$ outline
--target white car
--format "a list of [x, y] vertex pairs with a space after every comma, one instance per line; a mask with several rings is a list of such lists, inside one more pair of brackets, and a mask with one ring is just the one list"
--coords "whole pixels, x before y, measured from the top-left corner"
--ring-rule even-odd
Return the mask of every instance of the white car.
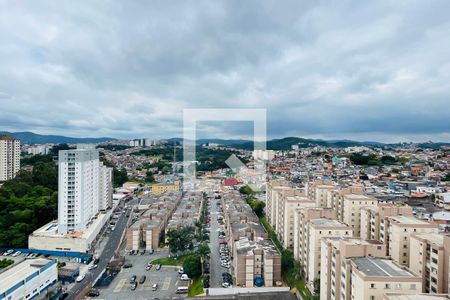
[[184, 270], [182, 266], [178, 271], [179, 274], [183, 274], [184, 272]]
[[22, 253], [19, 251], [17, 251], [11, 256], [16, 257], [18, 256]]
[[88, 270], [92, 270], [97, 268], [99, 266], [95, 264], [90, 266], [89, 265]]
[[180, 276], [180, 280], [185, 281], [191, 280], [190, 279], [187, 274], [183, 274]]
[[227, 288], [231, 286], [228, 282], [223, 282], [222, 285], [222, 287]]
[[84, 273], [83, 275], [79, 275], [76, 279], [76, 282], [81, 282], [85, 277]]

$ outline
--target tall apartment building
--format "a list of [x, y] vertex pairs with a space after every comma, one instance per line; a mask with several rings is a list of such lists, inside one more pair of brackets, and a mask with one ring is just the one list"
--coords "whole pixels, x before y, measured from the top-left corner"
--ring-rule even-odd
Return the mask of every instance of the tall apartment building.
[[422, 279], [399, 265], [388, 259], [368, 257], [349, 258], [349, 264], [351, 268], [351, 283], [350, 298], [341, 293], [341, 299], [346, 300], [353, 299], [382, 300], [385, 293], [394, 292], [411, 294], [413, 295], [419, 293], [422, 289]]
[[111, 194], [112, 188], [110, 178], [110, 171], [100, 163], [98, 150], [94, 146], [86, 145], [79, 145], [77, 149], [71, 150], [63, 150], [59, 152], [58, 171], [59, 169], [58, 188], [58, 233], [63, 235], [69, 232], [83, 232], [94, 217], [96, 216], [100, 209], [106, 208], [110, 202], [108, 198]]
[[387, 235], [387, 226], [385, 226], [387, 218], [391, 216], [397, 216], [401, 215], [406, 216], [413, 216], [412, 208], [408, 206], [391, 204], [379, 204], [375, 207], [365, 207], [361, 208], [361, 213], [360, 236], [362, 239], [373, 240], [379, 240], [384, 242]]
[[309, 237], [308, 226], [309, 222], [314, 219], [320, 219], [324, 218], [329, 219], [333, 219], [334, 215], [333, 210], [324, 208], [319, 208], [316, 207], [312, 208], [301, 208], [295, 210], [294, 221], [294, 258], [299, 261], [305, 261], [307, 258], [307, 254], [306, 241]]
[[321, 244], [321, 239], [327, 237], [352, 237], [353, 233], [352, 228], [336, 220], [326, 219], [314, 219], [309, 221], [307, 228], [307, 238], [302, 242], [306, 251], [306, 255], [301, 256], [300, 263], [303, 268], [306, 280], [311, 283], [313, 283], [315, 279], [320, 278]]
[[362, 207], [376, 207], [378, 202], [375, 198], [369, 197], [364, 195], [352, 194], [346, 194], [343, 198], [343, 208], [342, 212], [343, 212], [341, 221], [347, 224], [354, 229], [354, 237], [360, 237], [361, 210]]
[[266, 201], [266, 205], [265, 209], [267, 220], [274, 230], [277, 222], [278, 205], [278, 198], [283, 190], [292, 190], [287, 181], [281, 180], [275, 180], [273, 181], [269, 181], [267, 184]]
[[100, 161], [99, 170], [99, 210], [106, 210], [112, 207], [113, 189], [112, 185], [113, 177], [113, 169], [105, 166]]
[[[320, 204], [321, 201], [319, 196], [317, 196], [317, 200], [316, 200], [316, 196], [318, 193], [317, 187], [320, 186], [322, 187], [321, 192], [325, 190], [326, 192], [329, 188], [329, 190], [333, 190], [337, 187], [336, 186], [334, 182], [329, 180], [314, 180], [316, 181], [311, 181], [306, 183], [305, 186], [305, 190], [306, 196], [310, 199], [318, 202]], [[319, 204], [319, 207], [325, 207], [325, 205], [321, 206]]]
[[0, 182], [6, 181], [14, 178], [20, 169], [20, 141], [11, 137], [7, 135], [0, 135]]
[[388, 255], [396, 262], [401, 265], [409, 266], [410, 260], [410, 251], [416, 251], [410, 247], [410, 236], [414, 233], [438, 233], [438, 225], [429, 223], [410, 216], [395, 216], [393, 217], [388, 217], [388, 241], [385, 241], [388, 248]]
[[312, 201], [301, 195], [304, 195], [302, 191], [292, 189], [283, 191], [278, 198], [278, 211], [276, 231], [278, 237], [280, 241], [284, 246], [286, 248], [292, 249], [294, 246], [294, 226], [295, 210], [299, 208], [312, 207], [316, 207], [315, 201]]
[[343, 219], [343, 212], [344, 196], [350, 194], [364, 195], [365, 190], [363, 184], [353, 184], [355, 185], [345, 187], [341, 187], [338, 189], [328, 191], [327, 196], [327, 207], [334, 210], [336, 215], [336, 219], [341, 220]]
[[423, 292], [428, 293], [448, 293], [448, 288], [449, 259], [450, 251], [450, 237], [441, 234], [433, 233], [412, 233], [410, 239], [410, 270], [414, 273], [422, 278]]
[[[386, 246], [378, 241], [368, 241], [357, 238], [333, 237], [329, 237], [321, 239], [320, 290], [320, 299], [327, 300], [335, 300], [349, 297], [349, 295], [345, 295], [346, 287], [350, 287], [350, 268], [344, 268], [347, 272], [342, 273], [341, 265], [345, 263], [346, 259], [354, 257], [363, 257], [367, 256], [384, 258], [386, 254]], [[341, 298], [341, 289], [343, 286], [344, 296]]]

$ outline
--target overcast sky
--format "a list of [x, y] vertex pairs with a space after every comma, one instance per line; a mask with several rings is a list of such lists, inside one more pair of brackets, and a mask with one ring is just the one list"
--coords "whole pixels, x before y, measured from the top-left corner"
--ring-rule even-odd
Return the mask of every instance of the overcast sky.
[[[182, 108], [267, 108], [269, 137], [296, 136], [321, 138], [390, 141], [450, 141], [450, 1], [396, 0], [390, 1], [108, 1], [0, 1], [0, 131], [31, 131], [43, 134], [61, 134], [71, 136], [108, 136], [117, 138], [182, 136]], [[203, 136], [237, 138], [246, 137], [252, 130], [240, 125], [220, 126], [209, 123], [200, 128]]]

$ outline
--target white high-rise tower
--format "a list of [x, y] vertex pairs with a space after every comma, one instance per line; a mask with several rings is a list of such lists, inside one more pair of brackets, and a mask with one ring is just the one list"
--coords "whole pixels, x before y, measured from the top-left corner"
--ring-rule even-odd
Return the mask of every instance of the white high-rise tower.
[[83, 232], [86, 228], [92, 219], [98, 212], [111, 206], [108, 198], [112, 190], [110, 176], [111, 170], [100, 163], [98, 150], [94, 146], [88, 145], [78, 145], [77, 149], [60, 151], [58, 165], [59, 172], [58, 191], [58, 233], [63, 234], [76, 231]]
[[19, 172], [20, 168], [20, 141], [11, 137], [7, 135], [0, 135], [0, 182], [9, 180], [15, 177], [18, 172]]

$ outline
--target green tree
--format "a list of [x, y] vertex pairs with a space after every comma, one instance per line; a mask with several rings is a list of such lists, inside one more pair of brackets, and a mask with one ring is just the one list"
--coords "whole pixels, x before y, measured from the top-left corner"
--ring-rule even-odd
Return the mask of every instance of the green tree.
[[201, 267], [202, 269], [201, 263], [201, 259], [199, 255], [189, 255], [185, 260], [183, 264], [183, 268], [184, 272], [185, 273], [191, 278], [195, 278], [201, 275]]
[[166, 236], [168, 241], [169, 248], [172, 253], [183, 252], [187, 250], [192, 250], [193, 248], [193, 235], [194, 229], [191, 227], [182, 227], [184, 228], [176, 229], [171, 229], [167, 232]]
[[314, 290], [314, 294], [315, 292], [316, 294], [320, 293], [320, 278], [316, 278], [313, 283]]
[[145, 181], [149, 183], [151, 183], [155, 182], [155, 180], [152, 172], [151, 171], [147, 171], [146, 173], [146, 177]]
[[254, 193], [254, 191], [247, 185], [246, 185], [239, 188], [239, 192], [242, 194], [247, 195], [253, 195]]
[[123, 168], [120, 170], [114, 167], [113, 172], [113, 186], [115, 187], [119, 187], [123, 185], [124, 183], [128, 181], [127, 171]]
[[5, 268], [13, 264], [14, 262], [13, 260], [9, 259], [4, 259], [0, 260], [0, 269]]
[[448, 173], [447, 174], [443, 179], [443, 181], [450, 181], [450, 172]]
[[200, 243], [198, 247], [198, 251], [197, 251], [200, 256], [203, 257], [204, 257], [211, 253], [210, 248], [207, 243], [203, 242], [204, 243]]

